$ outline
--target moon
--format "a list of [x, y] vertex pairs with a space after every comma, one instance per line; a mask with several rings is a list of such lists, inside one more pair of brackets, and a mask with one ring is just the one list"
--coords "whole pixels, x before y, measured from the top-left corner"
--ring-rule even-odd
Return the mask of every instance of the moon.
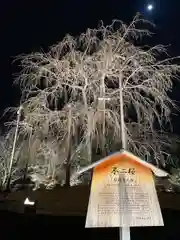
[[154, 7], [152, 4], [148, 4], [147, 6], [147, 10], [150, 11], [152, 11]]

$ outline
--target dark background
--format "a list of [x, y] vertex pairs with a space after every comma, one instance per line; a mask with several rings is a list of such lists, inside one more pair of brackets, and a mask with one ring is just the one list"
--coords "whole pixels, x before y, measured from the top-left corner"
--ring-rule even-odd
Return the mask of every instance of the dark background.
[[[171, 44], [170, 51], [172, 56], [180, 55], [179, 35], [180, 13], [180, 0], [156, 0], [152, 1], [144, 0], [88, 0], [53, 0], [49, 1], [35, 0], [28, 1], [18, 0], [1, 1], [0, 10], [0, 79], [1, 83], [0, 92], [0, 115], [2, 115], [4, 109], [10, 106], [18, 106], [20, 95], [18, 87], [12, 86], [14, 75], [20, 70], [16, 64], [12, 64], [12, 60], [19, 54], [25, 53], [29, 53], [33, 51], [47, 50], [49, 46], [59, 41], [64, 37], [67, 32], [75, 36], [84, 31], [89, 27], [92, 28], [97, 27], [98, 21], [103, 20], [105, 24], [110, 24], [113, 18], [120, 19], [124, 21], [129, 22], [137, 12], [143, 13], [145, 17], [153, 21], [156, 25], [155, 34], [151, 41], [155, 43]], [[179, 101], [179, 84], [174, 88], [172, 96], [175, 100]], [[173, 116], [173, 122], [176, 133], [180, 133], [178, 123], [180, 119]], [[154, 4], [154, 10], [150, 13], [145, 9], [148, 3]], [[3, 121], [1, 118], [1, 126]]]
[[[24, 215], [19, 215], [14, 213], [0, 212], [1, 237], [8, 240], [11, 239], [68, 239], [99, 240], [104, 239], [119, 240], [119, 235], [118, 228], [94, 229], [85, 229], [85, 217], [56, 217], [48, 216]], [[131, 240], [136, 240], [134, 239], [143, 240], [161, 239], [166, 240], [178, 240], [180, 237], [180, 223], [179, 212], [176, 212], [168, 210], [164, 210], [163, 214], [165, 226], [163, 227], [151, 227], [135, 228], [131, 228]]]

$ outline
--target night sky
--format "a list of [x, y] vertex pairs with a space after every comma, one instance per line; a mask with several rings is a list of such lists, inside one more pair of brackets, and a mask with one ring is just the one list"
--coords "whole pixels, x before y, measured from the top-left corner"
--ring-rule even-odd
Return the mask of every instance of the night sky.
[[[109, 25], [114, 18], [129, 22], [137, 12], [143, 13], [145, 17], [153, 21], [156, 25], [155, 34], [151, 43], [156, 43], [171, 44], [170, 51], [172, 56], [180, 55], [180, 41], [179, 37], [180, 27], [180, 0], [156, 0], [152, 1], [144, 0], [92, 0], [88, 1], [84, 0], [51, 0], [47, 1], [37, 0], [33, 0], [29, 1], [25, 0], [7, 0], [0, 3], [0, 11], [0, 67], [0, 79], [1, 83], [0, 92], [0, 114], [2, 114], [5, 108], [11, 106], [17, 106], [19, 102], [19, 92], [18, 87], [12, 86], [14, 74], [19, 71], [18, 67], [12, 63], [13, 58], [19, 54], [25, 53], [29, 53], [33, 51], [47, 50], [49, 46], [59, 41], [68, 33], [75, 36], [89, 28], [95, 28], [100, 20]], [[180, 101], [180, 93], [179, 95], [180, 86], [177, 85], [173, 92], [173, 98]], [[180, 130], [177, 124], [180, 118], [175, 117], [174, 120], [175, 131], [180, 133]], [[148, 4], [152, 4], [154, 8], [150, 13], [146, 8]]]

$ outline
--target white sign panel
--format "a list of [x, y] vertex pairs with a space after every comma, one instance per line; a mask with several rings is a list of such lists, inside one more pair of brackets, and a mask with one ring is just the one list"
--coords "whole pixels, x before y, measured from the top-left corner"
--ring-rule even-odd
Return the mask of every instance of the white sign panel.
[[121, 227], [154, 226], [162, 226], [164, 225], [155, 187], [152, 174], [150, 170], [140, 164], [133, 162], [127, 155], [122, 154], [118, 156], [112, 156], [112, 159], [102, 163], [94, 169], [89, 202], [86, 223], [86, 228], [97, 227]]

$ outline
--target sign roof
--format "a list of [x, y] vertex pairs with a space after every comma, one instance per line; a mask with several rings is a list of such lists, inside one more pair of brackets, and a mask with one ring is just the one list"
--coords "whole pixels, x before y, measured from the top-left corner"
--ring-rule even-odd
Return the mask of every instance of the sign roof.
[[161, 169], [157, 167], [152, 164], [145, 161], [131, 153], [125, 150], [121, 150], [123, 151], [117, 152], [106, 157], [96, 162], [91, 164], [88, 166], [83, 168], [74, 175], [79, 175], [91, 169], [96, 167], [101, 164], [105, 163], [107, 161], [113, 161], [111, 160], [119, 157], [120, 162], [122, 158], [121, 157], [125, 155], [126, 156], [130, 158], [133, 161], [140, 164], [149, 169], [158, 177], [164, 177], [168, 176], [168, 173], [166, 171], [162, 170]]

